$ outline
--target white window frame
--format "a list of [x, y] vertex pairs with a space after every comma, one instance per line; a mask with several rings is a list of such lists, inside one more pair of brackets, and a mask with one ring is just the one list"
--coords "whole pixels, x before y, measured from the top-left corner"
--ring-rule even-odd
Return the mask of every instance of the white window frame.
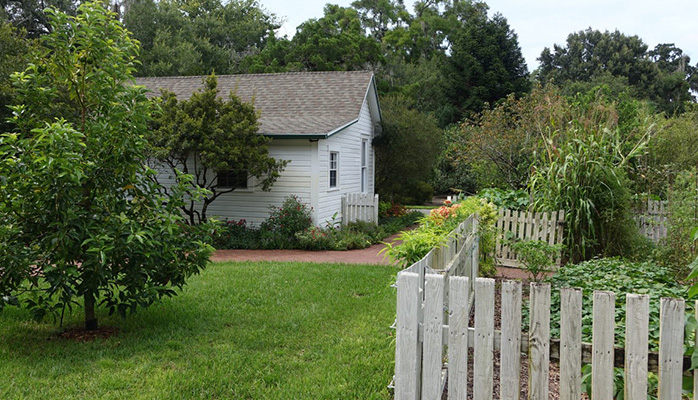
[[[339, 151], [329, 151], [328, 158], [328, 190], [339, 190], [339, 186], [340, 156]], [[332, 181], [333, 171], [334, 173], [334, 185], [332, 185]], [[334, 160], [332, 159], [334, 155]]]
[[360, 178], [361, 190], [362, 193], [366, 193], [368, 186], [368, 177], [367, 173], [368, 161], [368, 139], [363, 139], [361, 143], [361, 174]]

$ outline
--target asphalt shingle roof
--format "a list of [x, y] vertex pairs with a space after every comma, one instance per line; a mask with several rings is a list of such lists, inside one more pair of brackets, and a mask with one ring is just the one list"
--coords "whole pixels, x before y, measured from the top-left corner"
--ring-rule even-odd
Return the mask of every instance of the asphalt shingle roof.
[[[304, 72], [265, 74], [218, 75], [218, 87], [221, 97], [227, 97], [231, 91], [246, 102], [253, 101], [255, 107], [260, 113], [260, 133], [274, 136], [293, 135], [325, 135], [358, 119], [362, 105], [373, 76], [371, 71], [334, 71], [330, 72]], [[144, 77], [136, 79], [136, 83], [149, 89], [149, 97], [159, 96], [162, 89], [174, 92], [180, 100], [187, 99], [197, 90], [201, 89], [204, 76], [178, 77]]]

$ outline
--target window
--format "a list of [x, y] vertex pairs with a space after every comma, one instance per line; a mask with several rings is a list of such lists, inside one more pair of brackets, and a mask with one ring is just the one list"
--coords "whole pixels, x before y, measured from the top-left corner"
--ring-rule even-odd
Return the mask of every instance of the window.
[[248, 189], [248, 170], [229, 170], [217, 173], [217, 178], [218, 186], [231, 188]]
[[339, 152], [329, 152], [329, 188], [338, 188], [338, 176], [339, 156]]
[[367, 155], [368, 147], [368, 143], [365, 139], [362, 141], [361, 154], [361, 192], [364, 193], [367, 191], [367, 163], [368, 153]]

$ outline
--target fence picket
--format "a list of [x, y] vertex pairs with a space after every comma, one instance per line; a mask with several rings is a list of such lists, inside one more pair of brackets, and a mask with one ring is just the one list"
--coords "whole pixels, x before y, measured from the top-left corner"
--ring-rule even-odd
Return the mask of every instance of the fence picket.
[[468, 302], [469, 294], [469, 281], [468, 277], [464, 277], [454, 276], [449, 278], [450, 292], [449, 315], [448, 365], [448, 380], [449, 384], [448, 395], [448, 399], [459, 400], [466, 400], [467, 396], [468, 354], [468, 336], [469, 314]]
[[547, 400], [549, 391], [548, 383], [549, 369], [550, 309], [550, 284], [543, 284], [531, 283], [530, 290], [530, 306], [529, 349], [529, 400]]
[[415, 311], [421, 308], [420, 279], [418, 274], [403, 272], [398, 275], [397, 285], [398, 289], [397, 308], [396, 341], [395, 382], [395, 400], [418, 400], [420, 392], [421, 348], [418, 338], [419, 326], [419, 314]]
[[595, 291], [593, 298], [592, 344], [593, 348], [592, 359], [592, 398], [595, 400], [611, 400], [613, 395], [613, 363], [614, 359], [615, 295], [613, 292], [600, 291]]
[[626, 323], [625, 346], [625, 382], [624, 386], [625, 394], [624, 398], [628, 400], [643, 400], [647, 399], [648, 347], [649, 303], [649, 295], [626, 294]]
[[500, 372], [500, 398], [503, 400], [518, 400], [520, 391], [521, 316], [522, 293], [521, 282], [517, 281], [506, 281], [502, 283], [501, 300], [501, 329]]
[[427, 274], [425, 285], [424, 326], [423, 349], [422, 397], [422, 399], [427, 400], [432, 399], [436, 400], [441, 398], [441, 375], [443, 343], [442, 343], [444, 279], [443, 275], [431, 274]]
[[582, 327], [582, 289], [572, 288], [561, 289], [560, 332], [560, 389], [559, 391], [561, 400], [577, 400], [580, 398], [581, 380], [581, 349]]
[[493, 362], [494, 340], [494, 280], [486, 278], [477, 278], [475, 282], [475, 295], [477, 299], [475, 306], [475, 328], [474, 351], [473, 378], [473, 400], [491, 400], [493, 396]]
[[682, 381], [683, 365], [683, 336], [684, 314], [685, 304], [683, 299], [678, 299], [662, 298], [660, 301], [660, 339], [659, 358], [660, 362], [658, 375], [659, 383], [658, 396], [659, 400], [677, 400], [681, 399], [682, 390], [681, 385]]
[[342, 224], [345, 225], [351, 222], [361, 220], [376, 223], [378, 223], [378, 217], [379, 199], [378, 194], [374, 195], [366, 193], [346, 193], [341, 199]]

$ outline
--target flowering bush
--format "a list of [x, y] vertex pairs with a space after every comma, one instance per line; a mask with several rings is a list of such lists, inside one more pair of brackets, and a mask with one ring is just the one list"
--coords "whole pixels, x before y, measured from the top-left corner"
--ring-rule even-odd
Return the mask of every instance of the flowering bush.
[[401, 217], [406, 215], [407, 211], [406, 207], [401, 204], [394, 202], [379, 202], [379, 218]]
[[223, 221], [220, 225], [215, 236], [214, 246], [218, 249], [250, 249], [257, 248], [257, 243], [259, 238], [258, 229], [252, 224], [248, 224], [245, 219], [238, 220], [240, 221], [230, 220]]
[[297, 248], [305, 250], [335, 250], [335, 241], [332, 232], [318, 227], [312, 227], [297, 233], [295, 235], [297, 242]]
[[302, 203], [297, 196], [291, 195], [286, 198], [281, 207], [270, 206], [270, 215], [261, 225], [261, 233], [264, 244], [264, 247], [277, 248], [285, 248], [294, 247], [296, 239], [296, 233], [304, 231], [312, 227], [311, 209], [306, 204]]
[[385, 252], [393, 261], [399, 261], [405, 268], [424, 257], [432, 248], [442, 246], [446, 241], [448, 236], [458, 225], [472, 214], [477, 213], [480, 218], [480, 239], [481, 271], [485, 274], [493, 272], [493, 261], [491, 254], [494, 250], [494, 228], [497, 218], [497, 209], [495, 205], [479, 197], [469, 197], [464, 200], [451, 206], [445, 206], [432, 210], [430, 214], [421, 220], [419, 228], [403, 232], [400, 236], [402, 243], [396, 246], [387, 245]]

